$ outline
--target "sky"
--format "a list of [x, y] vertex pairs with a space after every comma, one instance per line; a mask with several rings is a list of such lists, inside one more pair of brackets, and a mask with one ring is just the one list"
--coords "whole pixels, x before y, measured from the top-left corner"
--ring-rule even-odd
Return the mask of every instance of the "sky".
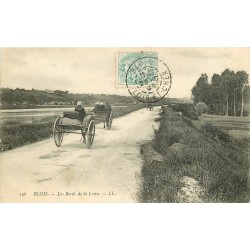
[[172, 76], [172, 85], [167, 97], [183, 98], [181, 97], [191, 97], [191, 90], [202, 73], [206, 73], [210, 80], [214, 73], [219, 74], [227, 68], [236, 71], [243, 70], [250, 74], [250, 48], [4, 48], [0, 50], [0, 81], [1, 87], [8, 88], [16, 88], [35, 89], [66, 90], [72, 93], [97, 93], [125, 95], [130, 95], [126, 87], [117, 87], [116, 83], [117, 65], [116, 54], [122, 52], [128, 52], [149, 51], [158, 52], [158, 57], [168, 65]]

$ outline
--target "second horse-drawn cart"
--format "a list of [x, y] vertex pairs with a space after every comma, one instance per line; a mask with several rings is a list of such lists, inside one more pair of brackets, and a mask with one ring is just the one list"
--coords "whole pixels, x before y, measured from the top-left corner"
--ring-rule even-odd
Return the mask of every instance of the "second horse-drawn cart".
[[93, 110], [92, 111], [94, 115], [96, 121], [102, 121], [104, 124], [104, 129], [105, 127], [109, 129], [110, 129], [112, 124], [113, 116], [113, 114], [111, 106], [107, 103], [97, 102]]

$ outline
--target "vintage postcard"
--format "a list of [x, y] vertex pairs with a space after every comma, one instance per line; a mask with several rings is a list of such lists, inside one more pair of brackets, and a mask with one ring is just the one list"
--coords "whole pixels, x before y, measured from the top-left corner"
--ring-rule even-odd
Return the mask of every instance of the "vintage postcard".
[[250, 143], [250, 89], [249, 85], [250, 63], [250, 48], [1, 48], [0, 56], [0, 202], [40, 202], [65, 202], [168, 203], [198, 203], [250, 202], [250, 195], [249, 147]]

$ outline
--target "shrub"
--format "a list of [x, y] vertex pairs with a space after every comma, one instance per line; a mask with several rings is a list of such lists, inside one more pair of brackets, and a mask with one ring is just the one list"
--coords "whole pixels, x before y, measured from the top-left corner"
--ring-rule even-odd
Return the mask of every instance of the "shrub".
[[208, 111], [208, 106], [203, 102], [198, 102], [195, 107], [195, 109], [199, 116], [200, 115], [203, 113], [207, 113]]
[[169, 105], [177, 112], [181, 112], [183, 116], [184, 116], [192, 120], [196, 120], [198, 119], [198, 115], [193, 104], [187, 103], [178, 103], [180, 104], [175, 104]]

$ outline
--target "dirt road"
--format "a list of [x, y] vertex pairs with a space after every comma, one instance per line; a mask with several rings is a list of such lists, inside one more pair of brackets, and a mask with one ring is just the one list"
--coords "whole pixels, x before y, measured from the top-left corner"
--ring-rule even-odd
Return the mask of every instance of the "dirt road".
[[111, 130], [104, 129], [102, 124], [97, 124], [95, 140], [91, 149], [86, 149], [85, 145], [80, 141], [80, 135], [65, 135], [61, 147], [57, 148], [54, 143], [53, 139], [50, 139], [25, 146], [6, 152], [0, 154], [0, 201], [5, 202], [17, 201], [20, 202], [92, 202], [137, 202], [137, 193], [140, 182], [139, 178], [142, 161], [139, 150], [139, 146], [144, 142], [153, 138], [153, 134], [152, 124], [156, 129], [158, 125], [154, 122], [154, 118], [158, 117], [159, 108], [155, 108], [152, 112], [142, 109], [119, 118], [114, 119]]

